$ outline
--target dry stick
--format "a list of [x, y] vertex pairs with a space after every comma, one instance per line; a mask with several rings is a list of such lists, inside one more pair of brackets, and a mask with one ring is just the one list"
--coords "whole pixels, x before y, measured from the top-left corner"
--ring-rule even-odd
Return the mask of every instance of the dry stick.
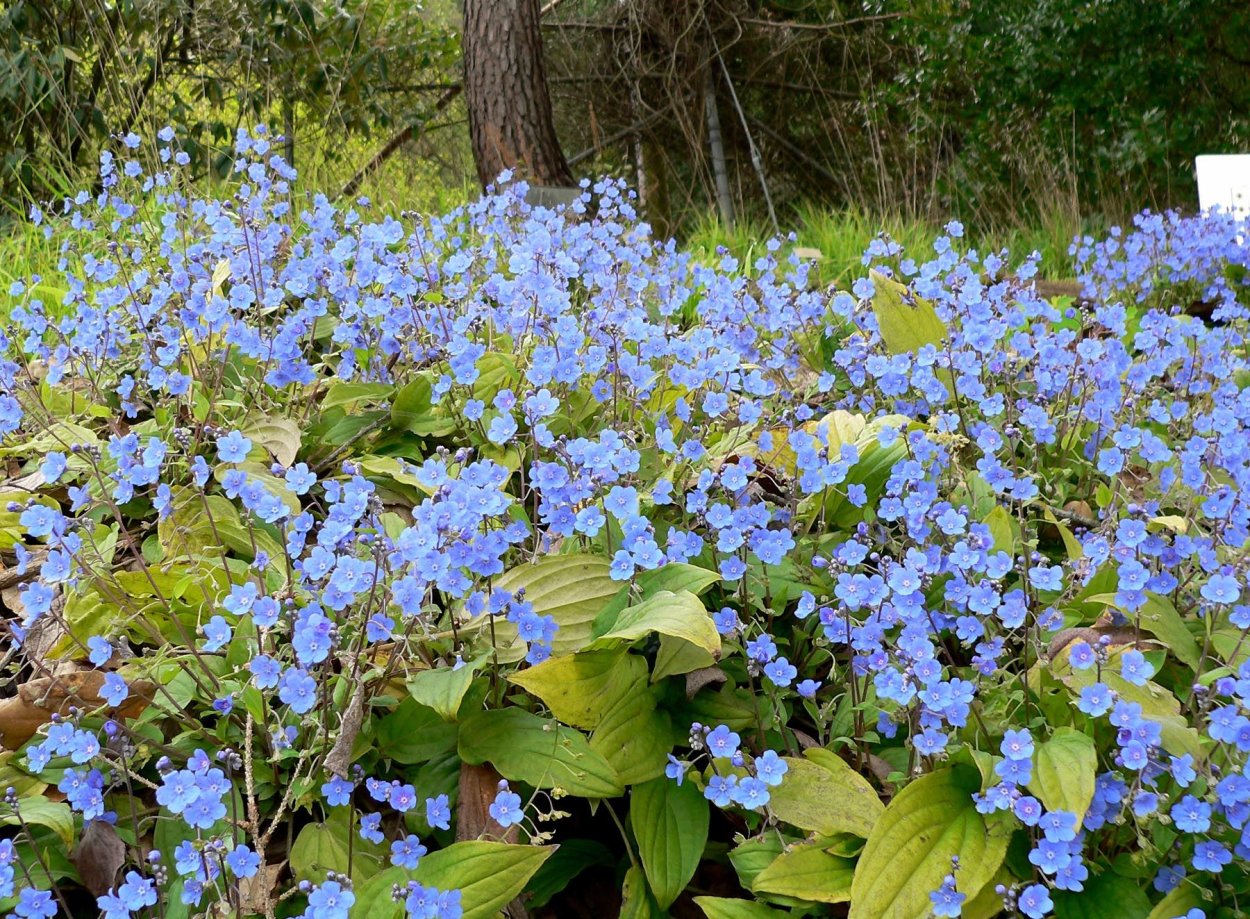
[[341, 189], [336, 197], [345, 198], [355, 193], [363, 182], [378, 169], [407, 142], [414, 139], [423, 133], [430, 117], [443, 111], [463, 91], [462, 84], [455, 84], [446, 89], [436, 101], [423, 122], [410, 124], [391, 137], [387, 142]]
[[741, 122], [747, 142], [752, 165], [756, 173], [763, 192], [772, 225], [775, 233], [780, 234], [780, 229], [769, 187], [766, 180], [758, 147], [755, 143], [745, 114], [738, 99], [730, 74], [718, 46], [717, 48], [717, 59], [723, 76], [730, 93], [730, 97]]

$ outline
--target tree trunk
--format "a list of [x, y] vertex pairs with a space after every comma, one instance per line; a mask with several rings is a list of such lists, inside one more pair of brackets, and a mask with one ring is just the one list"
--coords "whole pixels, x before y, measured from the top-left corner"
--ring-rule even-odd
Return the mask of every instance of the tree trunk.
[[465, 73], [464, 84], [472, 145], [479, 179], [484, 188], [508, 168], [537, 185], [572, 186], [573, 178], [556, 136], [542, 55], [539, 0], [466, 0], [462, 44]]

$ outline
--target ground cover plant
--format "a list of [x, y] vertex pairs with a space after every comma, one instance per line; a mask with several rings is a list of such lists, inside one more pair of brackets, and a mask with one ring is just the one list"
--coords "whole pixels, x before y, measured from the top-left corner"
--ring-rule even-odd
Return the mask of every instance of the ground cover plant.
[[1248, 897], [1250, 598], [1245, 589], [1250, 465], [1245, 228], [1228, 218], [1143, 214], [1130, 229], [1074, 243], [1085, 299], [1050, 303], [1031, 285], [1036, 259], [967, 250], [954, 223], [925, 256], [878, 238], [848, 290], [813, 286], [805, 262], [776, 241], [749, 264], [696, 261], [639, 224], [621, 184], [597, 182], [566, 212], [530, 208], [518, 183], [440, 218], [395, 218], [294, 193], [294, 174], [262, 130], [238, 138], [234, 197], [200, 200], [183, 188], [177, 139], [125, 137], [101, 162], [101, 190], [32, 214], [63, 253], [58, 275], [13, 283], [0, 372], [2, 595], [11, 639], [0, 711], [0, 897], [15, 916], [526, 916], [964, 916], [1235, 917]]

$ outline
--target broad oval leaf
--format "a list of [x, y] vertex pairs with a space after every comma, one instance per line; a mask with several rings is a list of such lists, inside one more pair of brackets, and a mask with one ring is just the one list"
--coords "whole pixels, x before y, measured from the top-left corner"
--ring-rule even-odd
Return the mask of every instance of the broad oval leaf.
[[688, 782], [678, 785], [664, 776], [634, 787], [630, 800], [630, 821], [638, 846], [638, 851], [651, 890], [661, 908], [667, 908], [682, 892], [692, 877], [702, 857], [707, 841], [709, 818], [709, 803], [695, 786]]
[[711, 617], [700, 599], [688, 590], [679, 592], [659, 591], [650, 598], [621, 612], [612, 628], [594, 641], [591, 647], [610, 647], [617, 640], [633, 641], [653, 633], [657, 633], [688, 641], [718, 657], [721, 647], [720, 636]]
[[279, 464], [289, 466], [294, 463], [302, 442], [302, 431], [292, 419], [278, 416], [269, 416], [251, 425], [243, 432], [246, 436], [266, 449]]
[[798, 828], [826, 835], [846, 832], [867, 838], [885, 809], [872, 786], [836, 755], [828, 751], [808, 750], [808, 758], [785, 757], [788, 770], [779, 786], [770, 791], [770, 809], [777, 818]]
[[451, 721], [455, 720], [463, 699], [484, 659], [480, 658], [475, 661], [464, 663], [457, 667], [443, 667], [418, 671], [412, 674], [406, 682], [409, 693], [415, 701], [437, 712], [444, 720]]
[[567, 724], [586, 729], [595, 729], [606, 714], [626, 693], [638, 688], [646, 680], [646, 659], [619, 649], [600, 651], [590, 651], [550, 658], [537, 665], [510, 675], [508, 679], [542, 701], [559, 720]]
[[557, 846], [514, 845], [487, 841], [462, 841], [424, 856], [415, 871], [392, 867], [378, 873], [357, 887], [353, 915], [367, 916], [371, 919], [397, 919], [404, 914], [404, 905], [391, 900], [392, 886], [413, 880], [442, 891], [460, 890], [463, 919], [490, 919], [520, 894], [529, 880], [556, 850]]
[[947, 337], [946, 327], [929, 301], [915, 295], [907, 287], [877, 271], [870, 271], [870, 277], [874, 286], [872, 306], [882, 341], [892, 354], [915, 352], [926, 345], [940, 345]]
[[592, 798], [615, 797], [623, 792], [623, 785], [614, 768], [601, 754], [592, 749], [585, 736], [578, 731], [516, 708], [476, 712], [461, 724], [458, 747], [461, 758], [474, 766], [489, 761], [506, 778], [544, 789], [561, 788], [571, 794]]
[[993, 878], [1005, 856], [1009, 835], [1003, 824], [996, 823], [988, 827], [970, 797], [980, 786], [980, 776], [974, 768], [957, 766], [920, 777], [904, 788], [889, 804], [875, 826], [857, 863], [852, 888], [850, 919], [923, 919], [933, 913], [929, 894], [940, 887], [950, 868], [953, 855], [960, 858], [959, 889], [971, 899]]
[[1062, 727], [1055, 730], [1050, 739], [1038, 745], [1035, 752], [1032, 781], [1027, 784], [1049, 811], [1063, 810], [1076, 815], [1076, 825], [1080, 825], [1093, 799], [1097, 766], [1097, 752], [1092, 738], [1072, 727]]
[[853, 859], [834, 856], [815, 845], [802, 845], [783, 853], [756, 875], [751, 888], [755, 893], [792, 897], [809, 902], [838, 903], [850, 900], [855, 864]]
[[[513, 593], [524, 587], [526, 600], [538, 615], [550, 615], [559, 626], [552, 642], [552, 655], [562, 655], [581, 650], [590, 643], [592, 625], [603, 606], [620, 591], [621, 585], [609, 576], [610, 562], [599, 556], [583, 554], [546, 556], [537, 562], [517, 566], [494, 580], [494, 589]], [[525, 644], [518, 639], [515, 626], [496, 616], [494, 627], [494, 638], [500, 661], [506, 662], [518, 660], [525, 656]], [[473, 618], [467, 628], [479, 628], [478, 645], [489, 646], [491, 633], [488, 615]]]
[[658, 710], [654, 696], [644, 683], [625, 695], [606, 713], [590, 738], [590, 747], [602, 755], [615, 770], [622, 785], [633, 785], [651, 780], [662, 774], [675, 741], [670, 715]]
[[[1054, 916], [1058, 919], [1138, 919], [1151, 914], [1151, 904], [1149, 898], [1140, 886], [1130, 878], [1123, 877], [1109, 870], [1086, 880], [1080, 892], [1055, 891], [1053, 895], [1054, 903]], [[1167, 919], [1178, 916], [1184, 916], [1187, 910], [1166, 913]]]

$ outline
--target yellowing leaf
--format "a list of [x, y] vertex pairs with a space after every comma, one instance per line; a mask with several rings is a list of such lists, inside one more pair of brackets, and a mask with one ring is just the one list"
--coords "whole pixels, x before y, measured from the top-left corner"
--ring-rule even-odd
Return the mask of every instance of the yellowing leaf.
[[706, 896], [694, 897], [694, 902], [702, 909], [707, 919], [779, 919], [790, 914], [779, 911], [760, 903], [750, 900]]
[[[537, 562], [519, 565], [495, 579], [494, 588], [513, 592], [525, 588], [525, 598], [537, 614], [552, 616], [559, 627], [552, 642], [552, 654], [561, 655], [581, 650], [590, 643], [592, 624], [604, 605], [620, 591], [622, 585], [609, 576], [610, 562], [601, 556], [582, 554], [546, 556]], [[518, 639], [515, 625], [495, 617], [495, 642], [501, 662], [518, 661], [525, 653], [525, 644]], [[467, 628], [478, 628], [478, 645], [489, 647], [491, 632], [487, 614], [471, 620]]]
[[1057, 728], [1050, 739], [1038, 745], [1035, 752], [1032, 781], [1027, 784], [1049, 811], [1061, 810], [1076, 814], [1076, 825], [1080, 825], [1094, 796], [1097, 755], [1092, 738], [1071, 727]]
[[947, 338], [947, 330], [930, 302], [915, 295], [905, 286], [877, 271], [869, 273], [875, 289], [871, 306], [876, 317], [882, 340], [889, 351], [894, 354], [914, 352], [926, 345], [939, 345]]
[[535, 666], [512, 674], [507, 679], [540, 699], [561, 722], [586, 729], [596, 728], [606, 712], [613, 708], [626, 693], [641, 689], [647, 670], [645, 659], [620, 649], [601, 651], [588, 651], [551, 658]]
[[266, 448], [277, 462], [284, 466], [289, 466], [293, 464], [301, 445], [302, 434], [297, 424], [289, 418], [272, 416], [263, 419], [248, 427], [243, 433], [250, 439]]
[[751, 885], [755, 893], [792, 897], [811, 902], [840, 903], [850, 899], [855, 865], [855, 860], [830, 855], [818, 846], [804, 845], [783, 853], [757, 875]]
[[785, 757], [788, 770], [781, 784], [771, 790], [770, 809], [777, 818], [801, 829], [828, 835], [845, 832], [867, 838], [885, 809], [872, 786], [835, 754], [822, 750], [808, 750], [806, 759]]
[[955, 767], [924, 775], [906, 786], [890, 803], [876, 824], [856, 865], [852, 889], [850, 919], [925, 919], [933, 914], [929, 894], [940, 887], [950, 868], [953, 855], [960, 858], [959, 888], [971, 899], [993, 878], [1005, 856], [1009, 834], [1003, 824], [987, 826], [970, 798], [980, 785], [979, 773], [970, 767]]

